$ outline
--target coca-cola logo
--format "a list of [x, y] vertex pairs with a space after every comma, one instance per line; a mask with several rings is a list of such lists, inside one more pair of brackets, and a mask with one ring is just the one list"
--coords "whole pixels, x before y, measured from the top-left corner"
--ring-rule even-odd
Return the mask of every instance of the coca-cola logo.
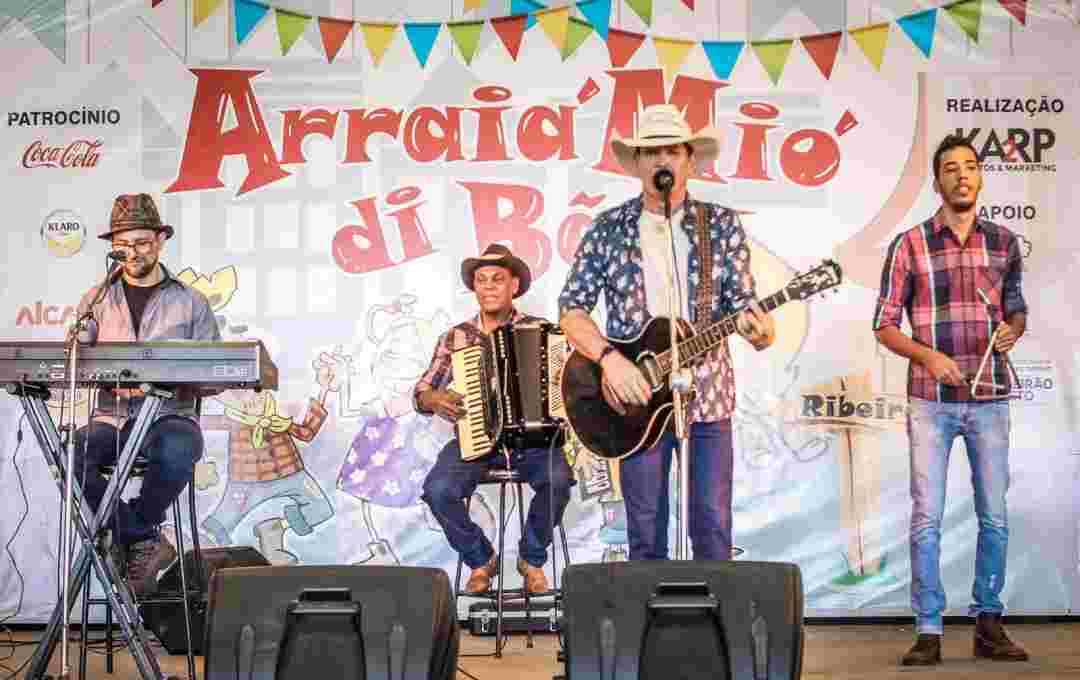
[[96, 167], [100, 159], [103, 140], [78, 139], [71, 142], [65, 146], [50, 146], [39, 140], [32, 143], [23, 154], [22, 163], [23, 167], [28, 168], [48, 167], [53, 168], [91, 168]]

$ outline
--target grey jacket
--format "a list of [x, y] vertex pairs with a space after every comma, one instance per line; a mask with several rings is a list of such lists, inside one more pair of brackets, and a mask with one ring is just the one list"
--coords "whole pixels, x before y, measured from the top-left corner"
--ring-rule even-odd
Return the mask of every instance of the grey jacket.
[[[141, 318], [139, 332], [135, 333], [121, 278], [112, 283], [100, 302], [93, 307], [92, 320], [88, 325], [89, 341], [122, 342], [179, 340], [220, 341], [221, 337], [217, 322], [209, 303], [204, 295], [173, 277], [165, 266], [161, 265], [165, 278], [148, 302]], [[129, 399], [115, 396], [111, 391], [102, 389], [95, 410], [95, 417], [116, 416], [119, 421], [136, 414], [142, 402], [142, 398]], [[195, 415], [195, 398], [194, 393], [181, 391], [163, 405], [161, 415], [170, 414]], [[99, 291], [95, 285], [82, 298], [77, 308], [80, 318]]]

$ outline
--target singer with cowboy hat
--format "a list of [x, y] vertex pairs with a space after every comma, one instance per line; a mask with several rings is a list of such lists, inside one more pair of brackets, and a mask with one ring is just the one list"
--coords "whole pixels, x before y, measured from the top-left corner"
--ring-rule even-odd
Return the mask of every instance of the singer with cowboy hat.
[[[561, 326], [575, 349], [601, 366], [606, 397], [614, 410], [649, 404], [652, 389], [640, 370], [609, 343], [590, 315], [603, 292], [607, 311], [606, 336], [618, 339], [633, 339], [653, 316], [671, 317], [669, 295], [676, 275], [684, 292], [679, 316], [701, 326], [738, 312], [737, 331], [759, 351], [769, 346], [775, 338], [774, 322], [756, 304], [748, 241], [737, 214], [730, 208], [692, 198], [686, 186], [693, 173], [712, 167], [720, 146], [718, 132], [710, 126], [694, 132], [676, 107], [664, 104], [647, 107], [639, 115], [636, 137], [613, 137], [611, 147], [624, 172], [640, 181], [641, 194], [600, 214], [582, 238], [559, 300]], [[687, 406], [690, 442], [689, 534], [695, 559], [729, 559], [732, 552], [732, 497], [733, 451], [731, 418], [735, 407], [735, 379], [727, 341], [690, 365], [696, 397]], [[669, 430], [652, 448], [621, 459], [620, 479], [627, 512], [630, 559], [668, 559], [669, 477], [672, 455], [679, 444]], [[702, 302], [708, 305], [707, 317], [699, 318], [696, 302], [703, 284]], [[673, 238], [677, 272], [673, 272], [669, 241]], [[669, 230], [665, 210], [665, 192], [672, 211]], [[713, 274], [704, 281], [703, 270]]]
[[[104, 291], [95, 286], [81, 298], [77, 317], [89, 316], [90, 341], [139, 342], [173, 340], [220, 341], [219, 328], [206, 297], [174, 277], [159, 259], [166, 242], [175, 232], [172, 226], [163, 224], [151, 195], [143, 194], [118, 195], [113, 204], [108, 230], [98, 236], [111, 244], [110, 258], [121, 262]], [[154, 593], [157, 573], [176, 558], [176, 550], [161, 536], [158, 527], [165, 513], [192, 478], [193, 469], [203, 452], [203, 435], [195, 418], [195, 395], [178, 389], [173, 398], [165, 402], [146, 436], [142, 453], [148, 463], [138, 495], [130, 501], [120, 501], [111, 524], [111, 555], [137, 598]], [[108, 484], [99, 467], [114, 463], [130, 435], [144, 395], [139, 389], [100, 390], [92, 421], [76, 432], [74, 469], [87, 500], [96, 511]]]
[[[499, 560], [491, 543], [477, 524], [468, 515], [463, 500], [471, 496], [487, 468], [498, 465], [516, 468], [534, 491], [518, 553], [517, 568], [531, 594], [550, 590], [543, 570], [552, 536], [552, 527], [559, 523], [570, 496], [573, 474], [564, 456], [556, 455], [549, 459], [547, 448], [510, 451], [510, 460], [495, 452], [481, 458], [462, 461], [459, 440], [455, 437], [442, 450], [424, 482], [422, 497], [443, 529], [450, 544], [472, 570], [464, 591], [474, 594], [487, 592], [498, 569]], [[531, 285], [531, 273], [526, 263], [501, 244], [491, 244], [480, 257], [465, 259], [461, 266], [462, 281], [475, 295], [480, 310], [476, 316], [451, 328], [440, 337], [430, 365], [414, 388], [415, 411], [424, 414], [436, 414], [453, 423], [465, 415], [463, 396], [447, 388], [452, 379], [451, 353], [472, 345], [489, 343], [489, 333], [504, 324], [535, 323], [544, 320], [518, 312], [512, 301], [525, 294]]]

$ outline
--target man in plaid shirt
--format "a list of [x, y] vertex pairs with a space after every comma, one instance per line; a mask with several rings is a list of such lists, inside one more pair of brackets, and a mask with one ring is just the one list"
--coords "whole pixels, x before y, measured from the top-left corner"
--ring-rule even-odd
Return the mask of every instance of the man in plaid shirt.
[[[466, 593], [479, 594], [488, 591], [499, 566], [498, 556], [483, 531], [468, 515], [462, 500], [471, 497], [486, 470], [501, 463], [515, 468], [534, 490], [523, 535], [519, 544], [517, 567], [529, 592], [535, 594], [550, 591], [543, 569], [552, 537], [552, 527], [559, 523], [570, 496], [573, 474], [561, 450], [549, 458], [547, 449], [513, 450], [508, 461], [493, 452], [481, 458], [463, 461], [459, 440], [455, 437], [442, 450], [424, 482], [422, 497], [443, 529], [451, 545], [472, 570], [465, 588]], [[448, 388], [452, 378], [451, 353], [471, 345], [487, 343], [489, 334], [501, 325], [543, 321], [538, 318], [522, 314], [513, 307], [513, 300], [527, 292], [531, 282], [531, 273], [525, 263], [500, 244], [491, 244], [480, 257], [465, 259], [461, 273], [464, 284], [475, 293], [480, 310], [477, 316], [448, 330], [438, 341], [431, 364], [414, 388], [414, 406], [417, 413], [438, 415], [454, 423], [466, 414], [462, 396]]]
[[[977, 218], [977, 198], [982, 186], [981, 170], [974, 147], [963, 137], [949, 135], [939, 145], [933, 157], [934, 188], [942, 196], [942, 205], [932, 218], [898, 235], [887, 252], [873, 325], [878, 340], [891, 351], [910, 360], [908, 387], [912, 513], [910, 536], [912, 606], [916, 617], [917, 641], [902, 659], [902, 665], [933, 665], [941, 662], [942, 614], [947, 604], [940, 576], [940, 537], [950, 450], [956, 437], [963, 437], [971, 468], [979, 527], [971, 615], [976, 617], [974, 655], [997, 660], [1027, 660], [1027, 652], [1010, 640], [1000, 622], [1004, 607], [1000, 598], [1005, 580], [1008, 535], [1006, 502], [1010, 421], [1008, 400], [1011, 391], [1006, 354], [1025, 331], [1027, 307], [1021, 291], [1022, 256], [1018, 238], [1006, 228]], [[911, 338], [899, 330], [904, 310], [912, 328]], [[980, 364], [989, 350], [990, 359], [981, 375]]]

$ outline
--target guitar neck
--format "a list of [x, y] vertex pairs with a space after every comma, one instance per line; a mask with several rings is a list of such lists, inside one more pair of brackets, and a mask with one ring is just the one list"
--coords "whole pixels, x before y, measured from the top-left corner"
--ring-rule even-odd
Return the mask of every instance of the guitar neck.
[[[678, 343], [678, 350], [681, 361], [684, 365], [690, 361], [707, 353], [719, 345], [730, 335], [736, 332], [736, 319], [739, 314], [733, 314], [710, 325], [697, 333], [692, 337]], [[760, 307], [767, 313], [773, 311], [790, 300], [783, 289], [759, 301]], [[659, 354], [657, 358], [663, 374], [667, 375], [671, 370], [672, 353], [670, 349]]]

